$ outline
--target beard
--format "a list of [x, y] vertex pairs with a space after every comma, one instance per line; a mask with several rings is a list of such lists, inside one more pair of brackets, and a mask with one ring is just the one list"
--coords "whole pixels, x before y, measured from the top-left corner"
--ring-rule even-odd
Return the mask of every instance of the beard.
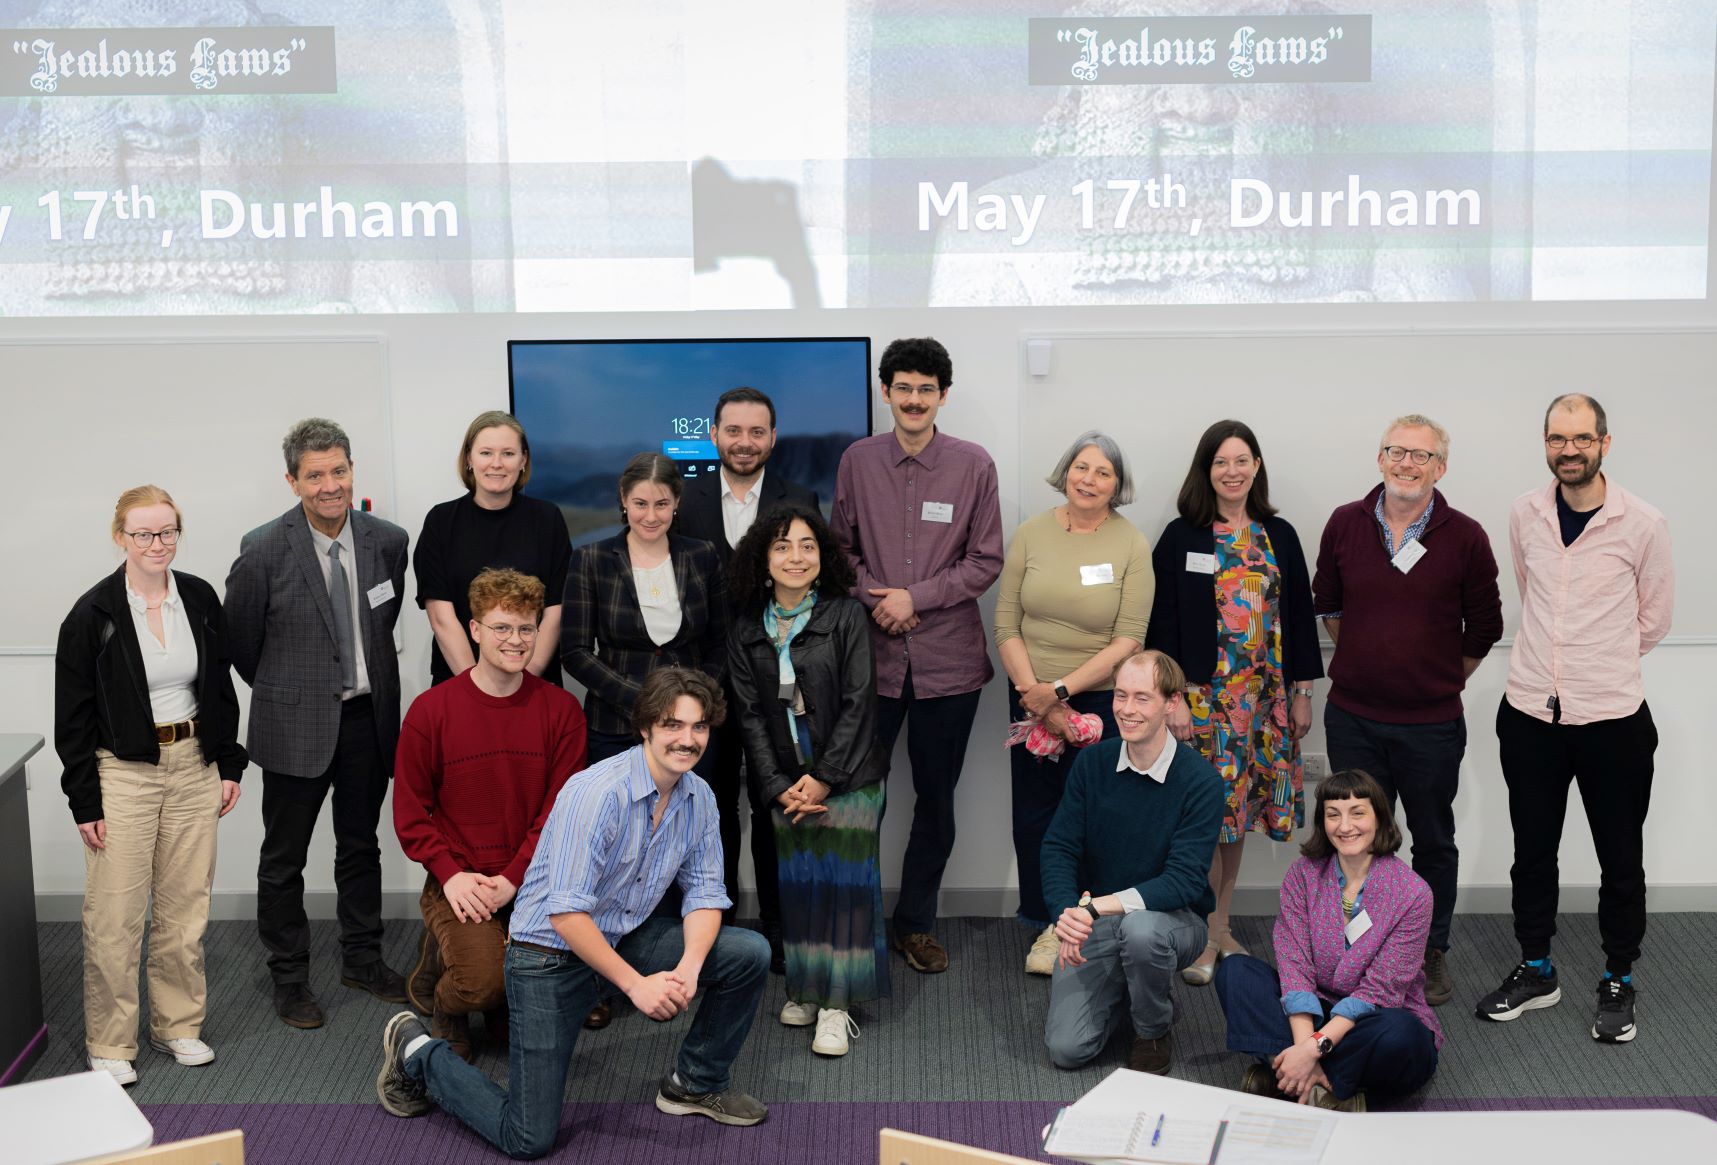
[[756, 474], [764, 468], [773, 452], [772, 448], [760, 453], [753, 468], [748, 471], [740, 469], [735, 465], [728, 452], [718, 450], [718, 457], [723, 468], [731, 475], [737, 477], [742, 477]]
[[[1574, 488], [1580, 488], [1595, 480], [1601, 469], [1603, 455], [1595, 450], [1589, 455], [1581, 454], [1579, 463], [1569, 462], [1565, 457], [1550, 457], [1547, 462], [1553, 473], [1561, 484]], [[1581, 470], [1578, 476], [1571, 478], [1565, 475], [1565, 471], [1577, 469]]]

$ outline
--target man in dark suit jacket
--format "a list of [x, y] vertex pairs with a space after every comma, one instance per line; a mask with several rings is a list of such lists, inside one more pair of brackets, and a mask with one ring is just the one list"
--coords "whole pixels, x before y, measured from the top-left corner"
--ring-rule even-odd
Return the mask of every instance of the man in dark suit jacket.
[[335, 874], [342, 949], [342, 983], [395, 1003], [405, 1001], [405, 980], [381, 960], [381, 875], [377, 825], [393, 764], [400, 722], [400, 686], [392, 633], [400, 610], [408, 537], [398, 526], [353, 509], [350, 440], [335, 422], [312, 417], [294, 426], [283, 443], [289, 484], [301, 502], [279, 518], [246, 534], [225, 586], [233, 665], [252, 690], [247, 744], [264, 777], [262, 813], [265, 832], [258, 868], [258, 930], [267, 951], [277, 1013], [290, 1026], [312, 1029], [323, 1024], [322, 1010], [309, 989], [309, 931], [303, 900], [303, 872], [320, 807], [332, 789], [336, 849]]
[[[755, 388], [741, 387], [723, 392], [718, 401], [711, 430], [721, 463], [720, 471], [687, 481], [672, 529], [674, 533], [711, 542], [727, 561], [740, 539], [757, 518], [779, 504], [795, 503], [818, 509], [816, 492], [764, 470], [776, 440], [776, 416], [771, 398]], [[719, 803], [726, 883], [729, 895], [736, 902], [743, 750], [736, 713], [712, 733], [713, 774], [709, 780]], [[752, 800], [751, 852], [755, 866], [760, 915], [771, 944], [773, 970], [784, 971], [779, 933], [779, 897], [775, 846], [769, 805]], [[734, 696], [730, 687], [725, 693], [732, 708]]]

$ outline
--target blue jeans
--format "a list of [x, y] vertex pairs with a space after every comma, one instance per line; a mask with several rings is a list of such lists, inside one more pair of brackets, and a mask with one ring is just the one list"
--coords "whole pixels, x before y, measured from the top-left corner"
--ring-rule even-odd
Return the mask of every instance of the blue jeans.
[[1327, 748], [1332, 770], [1361, 769], [1377, 780], [1387, 794], [1392, 811], [1399, 795], [1412, 836], [1412, 868], [1431, 888], [1434, 902], [1427, 946], [1447, 952], [1456, 898], [1459, 860], [1453, 808], [1467, 737], [1464, 717], [1428, 724], [1390, 724], [1358, 716], [1326, 702], [1324, 721]]
[[[433, 1040], [405, 1062], [406, 1074], [424, 1084], [435, 1102], [510, 1157], [537, 1158], [552, 1150], [559, 1128], [569, 1065], [585, 1017], [597, 1001], [596, 973], [572, 953], [554, 954], [509, 944], [504, 963], [510, 1019], [509, 1087], [504, 1089], [461, 1058], [444, 1040]], [[700, 974], [691, 1028], [681, 1046], [675, 1066], [681, 1085], [691, 1093], [724, 1092], [730, 1085], [730, 1070], [756, 1017], [767, 982], [769, 947], [761, 934], [723, 926]], [[673, 969], [683, 954], [683, 928], [678, 922], [654, 917], [618, 942], [615, 951], [642, 975]]]
[[[1057, 759], [1041, 759], [1029, 753], [1023, 743], [1009, 747], [1012, 793], [1012, 831], [1017, 864], [1020, 899], [1018, 919], [1040, 929], [1054, 922], [1044, 901], [1041, 882], [1041, 846], [1061, 801], [1069, 773], [1081, 750], [1068, 744]], [[1074, 694], [1068, 702], [1075, 712], [1098, 715], [1103, 724], [1102, 738], [1117, 736], [1112, 690], [1104, 689]], [[1009, 686], [1009, 721], [1017, 721], [1025, 715], [1018, 693]]]
[[[1433, 1034], [1410, 1010], [1388, 1007], [1363, 1017], [1320, 1063], [1335, 1096], [1344, 1100], [1360, 1089], [1381, 1097], [1406, 1095], [1422, 1087], [1433, 1076], [1439, 1058]], [[1282, 1008], [1280, 981], [1275, 969], [1252, 956], [1229, 956], [1218, 963], [1214, 986], [1227, 1023], [1227, 1048], [1252, 1055], [1267, 1063], [1295, 1041], [1289, 1020]], [[1329, 1018], [1328, 1004], [1317, 1021], [1321, 1024]]]

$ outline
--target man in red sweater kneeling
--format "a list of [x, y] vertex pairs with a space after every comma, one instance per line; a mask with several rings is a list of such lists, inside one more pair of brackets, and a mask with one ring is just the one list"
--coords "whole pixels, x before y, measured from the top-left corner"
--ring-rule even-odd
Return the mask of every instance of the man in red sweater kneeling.
[[469, 1015], [483, 1010], [488, 1030], [505, 1039], [503, 960], [511, 906], [556, 796], [569, 777], [586, 766], [586, 721], [579, 702], [570, 693], [527, 672], [545, 596], [544, 585], [534, 577], [504, 568], [482, 571], [470, 585], [471, 635], [479, 650], [475, 665], [461, 674], [422, 693], [412, 704], [402, 725], [395, 766], [394, 821], [403, 851], [429, 871], [420, 901], [426, 929], [414, 989], [433, 981], [433, 990], [414, 991], [414, 1002], [432, 1013], [432, 1032], [469, 1060], [472, 1055]]

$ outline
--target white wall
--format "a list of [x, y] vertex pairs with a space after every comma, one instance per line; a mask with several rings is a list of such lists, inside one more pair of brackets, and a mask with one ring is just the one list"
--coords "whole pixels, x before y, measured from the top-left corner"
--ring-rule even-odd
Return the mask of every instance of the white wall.
[[[424, 511], [458, 490], [449, 464], [464, 426], [477, 411], [507, 404], [505, 341], [526, 338], [870, 334], [879, 346], [898, 335], [935, 334], [952, 351], [956, 372], [943, 427], [990, 448], [1000, 471], [1004, 520], [1010, 529], [1019, 520], [1019, 482], [1048, 468], [1020, 465], [1019, 401], [1025, 332], [1533, 326], [1710, 325], [1717, 316], [1706, 302], [1656, 304], [1482, 305], [1346, 307], [1033, 309], [576, 315], [0, 321], [0, 338], [151, 336], [246, 338], [311, 333], [380, 335], [388, 344], [399, 512], [385, 515], [417, 534]], [[1703, 642], [1665, 645], [1645, 661], [1648, 692], [1664, 740], [1657, 755], [1657, 803], [1647, 829], [1648, 863], [1656, 908], [1717, 905], [1717, 858], [1708, 842], [1709, 822], [1717, 818], [1717, 791], [1696, 748], [1695, 726], [1707, 718], [1716, 646]], [[960, 792], [960, 841], [944, 884], [955, 910], [1011, 912], [1014, 901], [1007, 762], [1001, 746], [1006, 706], [999, 680], [985, 694]], [[1468, 694], [1470, 742], [1458, 811], [1467, 906], [1505, 910], [1510, 838], [1491, 722], [1507, 669], [1500, 651], [1475, 675]], [[125, 436], [127, 417], [66, 417], [62, 433], [13, 433], [13, 452], [0, 471], [0, 486], [16, 506], [55, 488], [53, 479]], [[30, 813], [38, 893], [81, 895], [83, 871], [79, 842], [57, 787], [58, 765], [49, 747], [33, 761]], [[52, 734], [51, 658], [0, 655], [0, 731]], [[260, 780], [253, 768], [239, 806], [223, 824], [216, 892], [231, 896], [251, 893], [260, 838]], [[1649, 456], [1653, 432], [1670, 432], [1678, 417], [1630, 415], [1626, 385], [1574, 385], [1604, 396], [1616, 431], [1626, 434], [1637, 456]], [[1292, 847], [1253, 841], [1242, 876], [1243, 908], [1268, 905]], [[1573, 808], [1563, 852], [1564, 885], [1590, 888], [1596, 884], [1596, 863], [1577, 808]], [[414, 607], [406, 613], [402, 670], [408, 700], [426, 682], [429, 635]], [[885, 828], [885, 886], [895, 883], [909, 818], [910, 782], [899, 779]], [[421, 883], [421, 873], [384, 839], [384, 880], [397, 910]], [[167, 487], [199, 473], [196, 449], [165, 450], [157, 479]], [[324, 824], [306, 878], [311, 892], [332, 891], [332, 845]], [[1320, 412], [1366, 409], [1366, 401], [1310, 397], [1304, 401], [1305, 441], [1318, 441]], [[17, 545], [14, 521], [0, 520], [13, 571], [55, 547]], [[1707, 580], [1682, 578], [1681, 603], [1689, 609], [1711, 595]], [[1705, 393], [1710, 368], [1684, 369], [1688, 394]], [[65, 538], [100, 539], [107, 515], [92, 513], [87, 527]], [[257, 450], [257, 473], [277, 478], [274, 446]], [[47, 643], [64, 609], [39, 612]], [[1331, 450], [1363, 470], [1368, 450]], [[1521, 458], [1537, 457], [1530, 425], [1520, 441]], [[283, 483], [277, 505], [254, 516], [263, 522], [291, 501]], [[0, 393], [50, 392], [52, 387], [6, 384]], [[357, 448], [357, 489], [365, 493], [365, 449]], [[1315, 532], [1323, 514], [1288, 516]], [[243, 409], [245, 384], [231, 385], [233, 408]], [[1564, 898], [1569, 906], [1589, 905], [1592, 896], [1576, 892]], [[1126, 385], [1137, 371], [1117, 368], [1114, 383]], [[1691, 463], [1684, 470], [1689, 489], [1703, 471]], [[171, 406], [140, 393], [138, 408]], [[243, 899], [229, 896], [227, 912], [242, 912]], [[1324, 513], [1343, 497], [1317, 499]], [[1174, 449], [1171, 458], [1181, 464], [1191, 450]]]

